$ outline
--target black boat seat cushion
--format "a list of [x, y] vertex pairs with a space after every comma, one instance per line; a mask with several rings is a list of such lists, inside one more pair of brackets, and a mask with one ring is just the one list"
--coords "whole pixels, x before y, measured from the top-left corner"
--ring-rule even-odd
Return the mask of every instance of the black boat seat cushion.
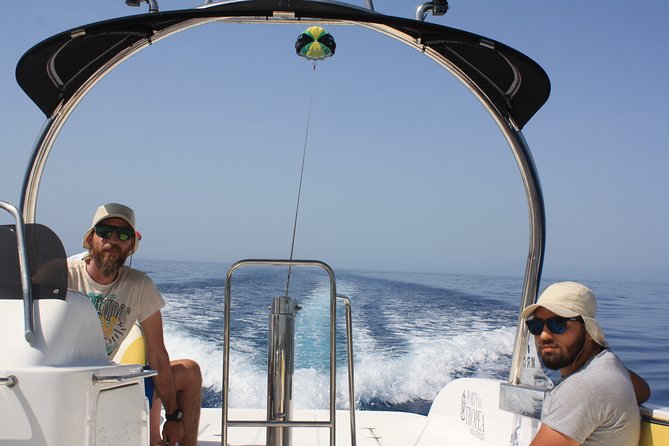
[[[31, 276], [32, 299], [66, 299], [68, 279], [66, 258], [63, 246], [57, 235], [49, 228], [40, 224], [25, 224], [26, 247]], [[14, 225], [0, 225], [0, 299], [23, 299], [16, 233]]]

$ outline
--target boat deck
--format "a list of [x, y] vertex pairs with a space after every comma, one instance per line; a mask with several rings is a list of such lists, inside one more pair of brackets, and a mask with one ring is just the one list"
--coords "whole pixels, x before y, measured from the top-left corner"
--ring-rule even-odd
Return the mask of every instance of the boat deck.
[[[427, 425], [428, 418], [417, 414], [396, 412], [381, 412], [361, 411], [356, 413], [356, 443], [361, 446], [375, 446], [412, 445], [416, 443]], [[198, 439], [198, 446], [221, 445], [222, 409], [204, 408], [201, 413], [200, 428]], [[266, 445], [266, 429], [259, 427], [229, 427], [228, 432], [228, 444], [236, 446], [253, 446]], [[293, 428], [293, 443], [297, 445], [324, 446], [329, 445], [329, 428]], [[351, 445], [350, 414], [347, 410], [337, 411], [336, 430], [337, 445]], [[231, 409], [228, 418], [236, 420], [256, 420], [265, 419], [267, 413], [263, 410]], [[327, 421], [328, 412], [324, 410], [299, 411], [295, 410], [294, 420], [317, 421]]]

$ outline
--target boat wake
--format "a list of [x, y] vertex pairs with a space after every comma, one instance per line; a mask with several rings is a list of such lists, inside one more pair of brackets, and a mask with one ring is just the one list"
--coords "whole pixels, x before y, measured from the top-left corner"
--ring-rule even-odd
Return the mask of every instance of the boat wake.
[[[340, 281], [340, 290], [351, 298], [353, 309], [355, 381], [356, 407], [363, 409], [393, 409], [424, 413], [441, 388], [451, 380], [463, 377], [487, 377], [507, 379], [515, 331], [510, 311], [502, 301], [495, 322], [487, 318], [488, 312], [480, 312], [475, 297], [443, 288], [432, 288], [382, 279], [352, 276]], [[172, 358], [189, 357], [201, 364], [205, 389], [204, 406], [221, 407], [223, 360], [223, 328], [222, 311], [210, 308], [211, 298], [222, 304], [210, 287], [222, 285], [205, 281], [176, 290], [166, 286], [165, 339]], [[301, 390], [295, 393], [294, 406], [303, 409], [326, 409], [328, 405], [328, 361], [329, 349], [328, 288], [322, 284], [312, 284], [308, 291], [297, 290], [302, 308], [296, 319], [296, 357], [293, 386]], [[232, 327], [229, 401], [232, 408], [264, 408], [266, 403], [267, 376], [266, 365], [268, 312], [251, 305], [255, 310], [239, 311], [239, 317], [233, 318]], [[344, 317], [338, 313], [337, 365], [337, 408], [348, 408]], [[412, 318], [397, 317], [407, 311], [412, 311]], [[498, 325], [500, 312], [509, 316]], [[450, 304], [444, 310], [443, 299], [448, 299]], [[248, 294], [250, 302], [256, 299]]]

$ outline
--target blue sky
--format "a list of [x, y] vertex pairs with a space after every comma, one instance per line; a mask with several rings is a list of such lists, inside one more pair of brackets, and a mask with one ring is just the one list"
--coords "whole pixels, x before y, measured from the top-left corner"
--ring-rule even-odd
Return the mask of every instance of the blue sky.
[[[144, 238], [138, 257], [229, 262], [247, 257], [288, 257], [311, 83], [315, 84], [295, 257], [321, 259], [336, 267], [522, 276], [529, 239], [524, 193], [515, 163], [499, 131], [475, 98], [433, 62], [408, 47], [365, 30], [348, 27], [330, 28], [338, 42], [337, 55], [313, 69], [293, 54], [293, 43], [303, 26], [241, 26], [216, 24], [192, 30], [154, 45], [114, 71], [88, 95], [66, 124], [47, 164], [38, 206], [38, 219], [59, 233], [69, 253], [76, 252], [97, 204], [111, 200], [134, 206]], [[552, 81], [551, 98], [523, 130], [534, 155], [543, 186], [548, 220], [545, 277], [667, 281], [669, 277], [669, 206], [665, 197], [669, 187], [669, 89], [666, 80], [669, 69], [669, 4], [663, 0], [637, 2], [605, 1], [554, 3], [549, 2], [452, 0], [448, 15], [428, 20], [490, 37], [526, 53], [544, 68]], [[87, 3], [63, 0], [3, 4], [3, 26], [0, 30], [0, 151], [0, 199], [17, 203], [30, 149], [45, 118], [16, 85], [14, 70], [19, 57], [33, 45], [55, 33], [83, 24], [146, 10], [126, 7], [122, 0]], [[417, 2], [375, 0], [377, 10], [391, 15], [412, 16]], [[162, 11], [195, 5], [189, 1], [159, 1]]]

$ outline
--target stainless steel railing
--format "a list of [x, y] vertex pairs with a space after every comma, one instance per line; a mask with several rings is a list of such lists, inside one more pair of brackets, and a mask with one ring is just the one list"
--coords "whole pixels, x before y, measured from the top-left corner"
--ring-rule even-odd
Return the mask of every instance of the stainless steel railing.
[[10, 203], [0, 201], [0, 207], [10, 213], [13, 217], [15, 221], [15, 227], [18, 251], [18, 256], [24, 308], [24, 337], [27, 342], [32, 344], [35, 339], [35, 335], [33, 311], [33, 302], [31, 282], [31, 273], [26, 246], [26, 242], [24, 221], [18, 208]]
[[[230, 267], [226, 276], [225, 289], [224, 318], [223, 398], [222, 423], [222, 444], [228, 444], [228, 427], [267, 427], [267, 444], [274, 446], [290, 446], [292, 440], [291, 429], [297, 427], [307, 427], [326, 428], [330, 429], [329, 444], [334, 446], [336, 441], [336, 306], [338, 300], [345, 304], [346, 314], [346, 328], [351, 436], [351, 445], [356, 446], [353, 360], [350, 300], [345, 296], [337, 296], [336, 291], [336, 282], [333, 270], [323, 262], [311, 260], [278, 260], [259, 259], [238, 261]], [[330, 282], [330, 342], [329, 419], [325, 421], [310, 421], [294, 420], [292, 416], [292, 379], [294, 363], [294, 331], [295, 315], [299, 308], [293, 299], [287, 296], [273, 298], [270, 316], [268, 372], [267, 420], [229, 420], [229, 406], [228, 401], [230, 377], [230, 363], [231, 279], [237, 269], [249, 266], [289, 266], [318, 267], [327, 272]]]
[[0, 385], [4, 385], [8, 387], [14, 387], [18, 382], [18, 381], [17, 377], [13, 375], [10, 375], [6, 377], [0, 377]]

